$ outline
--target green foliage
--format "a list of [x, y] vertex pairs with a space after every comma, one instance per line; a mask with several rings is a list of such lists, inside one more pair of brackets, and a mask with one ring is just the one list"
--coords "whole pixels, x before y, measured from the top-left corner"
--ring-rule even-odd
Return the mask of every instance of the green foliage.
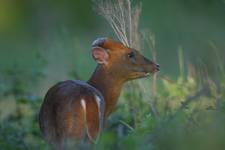
[[[225, 146], [223, 140], [225, 137], [225, 129], [224, 125], [225, 121], [225, 79], [223, 74], [219, 84], [208, 77], [200, 82], [199, 77], [194, 75], [195, 70], [192, 68], [187, 75], [179, 76], [176, 81], [164, 80], [157, 81], [158, 85], [158, 94], [153, 98], [150, 87], [152, 80], [144, 79], [137, 81], [133, 81], [125, 85], [125, 88], [121, 94], [120, 101], [115, 111], [107, 121], [105, 128], [99, 139], [98, 143], [94, 145], [86, 144], [82, 149], [121, 149], [138, 150], [159, 150], [163, 149], [174, 150], [185, 150], [194, 149], [192, 150], [223, 149]], [[43, 139], [39, 129], [37, 117], [42, 99], [31, 95], [29, 92], [29, 84], [24, 84], [23, 72], [14, 69], [13, 73], [6, 72], [8, 78], [15, 80], [17, 84], [10, 84], [11, 88], [5, 87], [5, 93], [1, 95], [0, 106], [0, 148], [3, 149], [50, 149]]]
[[1, 112], [6, 112], [5, 111], [11, 112], [6, 114], [2, 113], [1, 114], [1, 118], [0, 123], [1, 123], [0, 128], [0, 145], [1, 149], [22, 149], [43, 149], [47, 147], [45, 143], [41, 137], [39, 128], [37, 122], [37, 115], [41, 100], [36, 98], [25, 98], [17, 99], [11, 98], [11, 100], [7, 99], [0, 101], [2, 105], [0, 106], [4, 106], [6, 107], [1, 107]]
[[[190, 150], [188, 149], [199, 150], [224, 149], [225, 147], [223, 140], [225, 136], [225, 76], [223, 71], [224, 65], [220, 63], [219, 80], [214, 80], [207, 76], [203, 77], [198, 75], [198, 71], [202, 68], [196, 68], [188, 64], [187, 74], [184, 70], [185, 65], [181, 65], [183, 70], [176, 80], [172, 81], [167, 79], [157, 81], [157, 92], [151, 90], [156, 90], [151, 87], [153, 79], [143, 79], [127, 83], [120, 97], [119, 103], [114, 113], [110, 116], [106, 122], [105, 128], [100, 137], [99, 141], [95, 145], [85, 144], [80, 148], [85, 149], [107, 149], [152, 150], [159, 150], [163, 149], [174, 150]], [[0, 115], [0, 149], [4, 149], [8, 150], [15, 149], [51, 149], [44, 140], [40, 132], [38, 122], [38, 114], [42, 100], [42, 98], [33, 95], [31, 87], [38, 84], [44, 78], [43, 71], [33, 72], [25, 71], [20, 68], [6, 70], [1, 74]], [[42, 71], [43, 64], [37, 69]], [[158, 94], [153, 95], [153, 91]], [[180, 60], [183, 61], [182, 55]], [[73, 150], [73, 143], [71, 146]]]
[[[190, 150], [188, 149], [199, 150], [224, 149], [225, 147], [223, 140], [225, 137], [225, 84], [225, 74], [221, 73], [221, 78], [218, 84], [208, 77], [200, 81], [194, 68], [188, 69], [188, 73], [178, 77], [176, 81], [164, 80], [158, 81], [158, 92], [156, 96], [152, 95], [151, 79], [143, 79], [126, 84], [121, 96], [117, 108], [110, 118], [107, 120], [105, 128], [97, 144], [93, 145], [85, 145], [84, 149], [124, 149], [137, 150], [141, 149], [146, 150], [159, 150], [163, 149], [174, 150]], [[49, 149], [40, 132], [38, 124], [38, 114], [42, 100], [29, 92], [29, 84], [24, 82], [23, 77], [26, 73], [28, 83], [36, 84], [44, 77], [38, 75], [33, 76], [20, 70], [11, 70], [3, 74], [9, 79], [10, 86], [2, 86], [2, 90], [0, 104], [0, 149]]]
[[44, 76], [42, 69], [45, 63], [41, 55], [37, 55], [36, 61], [36, 65], [34, 65], [35, 69], [28, 70], [24, 70], [24, 69], [15, 65], [14, 68], [9, 68], [5, 70], [0, 73], [0, 89], [1, 87], [0, 94], [0, 149], [12, 150], [16, 149], [20, 150], [29, 149], [46, 149], [47, 147], [45, 143], [41, 137], [41, 135], [38, 124], [37, 125], [38, 120], [37, 116], [40, 105], [42, 100], [33, 95], [32, 94], [34, 85], [36, 85]]

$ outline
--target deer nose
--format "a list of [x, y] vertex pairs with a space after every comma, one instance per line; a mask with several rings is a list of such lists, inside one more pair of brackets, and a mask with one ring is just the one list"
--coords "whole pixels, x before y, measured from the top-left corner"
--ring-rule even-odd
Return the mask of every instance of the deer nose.
[[160, 65], [158, 64], [156, 64], [156, 70], [159, 71], [160, 71]]

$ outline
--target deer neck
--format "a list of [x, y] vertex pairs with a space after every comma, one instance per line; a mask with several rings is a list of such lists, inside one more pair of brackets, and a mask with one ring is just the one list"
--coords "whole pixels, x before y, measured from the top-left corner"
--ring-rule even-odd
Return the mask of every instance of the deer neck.
[[113, 110], [118, 100], [119, 95], [120, 95], [123, 84], [126, 81], [121, 80], [118, 76], [117, 74], [113, 74], [113, 72], [109, 70], [102, 66], [98, 65], [95, 70], [93, 74], [89, 80], [86, 82], [88, 83], [100, 91], [104, 98], [105, 102], [105, 107], [106, 105], [105, 112], [105, 116], [109, 116], [110, 114]]

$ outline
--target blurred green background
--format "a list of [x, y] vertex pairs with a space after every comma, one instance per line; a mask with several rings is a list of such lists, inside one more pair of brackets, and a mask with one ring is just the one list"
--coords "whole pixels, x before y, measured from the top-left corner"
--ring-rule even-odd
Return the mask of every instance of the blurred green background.
[[[102, 140], [96, 149], [110, 149], [110, 146], [115, 146], [121, 149], [185, 149], [185, 141], [195, 142], [199, 140], [210, 141], [205, 137], [212, 136], [217, 139], [213, 146], [205, 146], [212, 149], [224, 148], [220, 140], [224, 139], [224, 129], [221, 125], [225, 123], [224, 118], [224, 100], [225, 78], [224, 70], [225, 46], [225, 0], [142, 0], [142, 11], [140, 23], [141, 33], [147, 29], [154, 33], [156, 40], [157, 60], [161, 67], [161, 73], [174, 81], [173, 83], [158, 81], [159, 87], [163, 89], [158, 94], [156, 107], [160, 107], [158, 111], [160, 117], [155, 119], [147, 108], [142, 110], [147, 103], [139, 99], [149, 99], [150, 104], [154, 98], [144, 96], [140, 87], [125, 86], [126, 90], [121, 97], [121, 101], [115, 114], [111, 117]], [[37, 123], [37, 114], [45, 93], [49, 87], [61, 80], [74, 79], [88, 80], [96, 65], [91, 56], [90, 51], [91, 43], [98, 37], [107, 37], [116, 38], [112, 30], [105, 20], [94, 11], [92, 0], [0, 0], [0, 124], [0, 149], [45, 149], [49, 148], [42, 138]], [[216, 91], [214, 97], [207, 95], [205, 99], [212, 99], [213, 107], [215, 106], [214, 100], [220, 97], [221, 110], [209, 114], [201, 111], [201, 115], [210, 117], [219, 116], [216, 121], [208, 121], [217, 125], [211, 129], [217, 128], [221, 130], [204, 134], [209, 127], [200, 127], [200, 133], [180, 139], [179, 136], [187, 135], [182, 131], [175, 130], [178, 126], [184, 129], [183, 119], [189, 119], [195, 109], [190, 109], [188, 113], [180, 112], [175, 122], [170, 123], [162, 134], [163, 138], [152, 142], [143, 140], [158, 130], [158, 126], [162, 126], [164, 117], [171, 112], [165, 110], [165, 104], [159, 103], [175, 99], [177, 105], [181, 105], [181, 99], [188, 97], [203, 87], [205, 81], [212, 91]], [[151, 50], [144, 45], [142, 51], [147, 57], [151, 58]], [[195, 72], [199, 72], [200, 76], [191, 74], [192, 70], [187, 66], [194, 66]], [[137, 126], [131, 112], [137, 112]], [[182, 58], [179, 62], [178, 51], [182, 49]], [[199, 131], [199, 126], [193, 126], [191, 131]], [[127, 139], [122, 142], [117, 140], [120, 136]], [[121, 128], [123, 134], [113, 133]], [[144, 87], [150, 87], [152, 80], [145, 79], [150, 83]], [[138, 92], [133, 95], [128, 95], [132, 90]], [[206, 148], [197, 144], [197, 149]], [[185, 74], [181, 76], [181, 69], [184, 69]], [[184, 62], [184, 68], [178, 68]], [[174, 140], [179, 138], [181, 142]], [[164, 137], [175, 137], [168, 139]], [[143, 147], [147, 143], [148, 147]], [[179, 143], [184, 143], [182, 147]]]

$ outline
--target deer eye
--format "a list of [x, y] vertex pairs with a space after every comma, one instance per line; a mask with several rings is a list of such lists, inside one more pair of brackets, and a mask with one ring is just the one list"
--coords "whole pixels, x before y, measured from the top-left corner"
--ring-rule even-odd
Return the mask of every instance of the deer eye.
[[134, 52], [130, 52], [129, 54], [128, 52], [128, 58], [135, 58], [135, 53]]

